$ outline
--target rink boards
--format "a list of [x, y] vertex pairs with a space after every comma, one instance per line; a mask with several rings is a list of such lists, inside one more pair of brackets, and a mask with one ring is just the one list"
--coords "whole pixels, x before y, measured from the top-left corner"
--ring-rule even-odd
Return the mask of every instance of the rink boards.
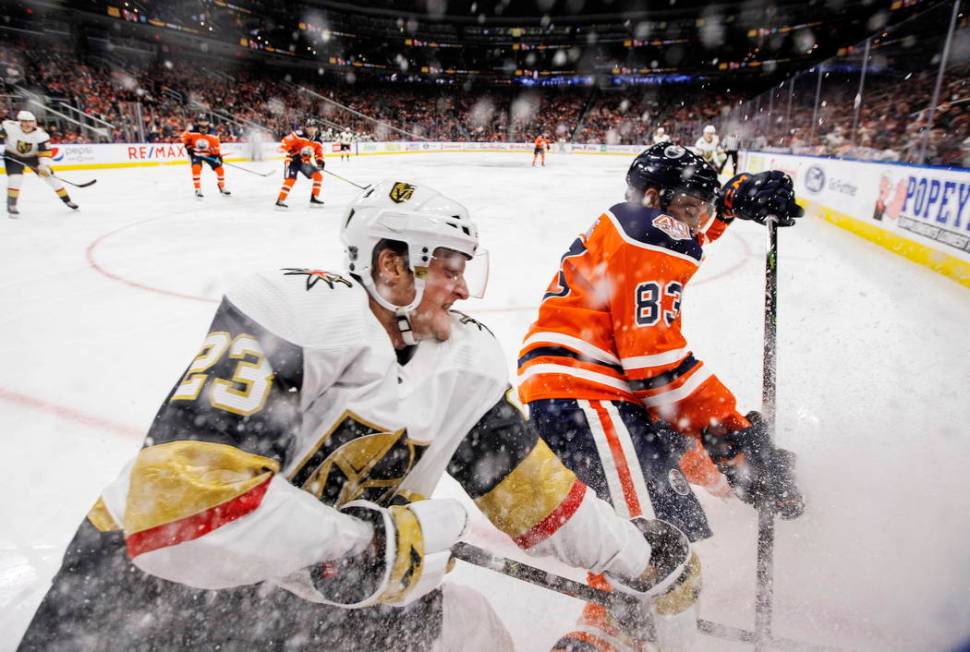
[[[794, 179], [799, 199], [810, 213], [970, 288], [970, 172], [963, 170], [757, 152], [742, 152], [741, 168], [753, 172], [781, 168]], [[70, 170], [187, 165], [188, 159], [181, 143], [69, 144], [53, 146], [56, 170]], [[359, 142], [352, 145], [356, 156], [377, 156], [401, 154], [520, 152], [527, 156], [535, 149], [532, 142]], [[223, 143], [223, 155], [227, 162], [276, 161], [284, 157], [276, 143]], [[548, 157], [565, 154], [635, 156], [643, 147], [635, 145], [572, 144], [552, 144]], [[332, 155], [340, 151], [338, 143], [324, 143], [325, 152]]]
[[742, 155], [741, 168], [752, 173], [774, 168], [782, 170], [793, 178], [797, 196], [808, 212], [970, 288], [970, 171], [912, 165], [840, 160], [830, 158], [755, 152], [747, 152]]

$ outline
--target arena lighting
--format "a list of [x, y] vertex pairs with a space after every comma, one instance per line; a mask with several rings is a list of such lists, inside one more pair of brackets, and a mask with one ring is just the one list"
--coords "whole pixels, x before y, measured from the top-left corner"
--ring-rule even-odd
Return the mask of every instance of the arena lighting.
[[615, 75], [610, 78], [611, 85], [619, 86], [632, 85], [652, 85], [675, 84], [688, 84], [708, 79], [702, 76], [681, 74], [671, 74], [669, 75]]

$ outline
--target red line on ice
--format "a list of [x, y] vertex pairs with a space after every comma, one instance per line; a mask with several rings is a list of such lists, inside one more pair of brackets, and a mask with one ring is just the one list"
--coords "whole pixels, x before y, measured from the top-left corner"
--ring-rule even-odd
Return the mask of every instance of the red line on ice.
[[207, 303], [219, 303], [216, 300], [150, 286], [123, 277], [107, 270], [96, 259], [94, 253], [97, 247], [107, 238], [123, 230], [158, 219], [153, 217], [152, 219], [129, 224], [102, 235], [90, 243], [86, 249], [86, 258], [89, 266], [97, 272], [106, 277], [134, 288], [158, 294]]
[[68, 407], [53, 403], [4, 388], [0, 386], [0, 400], [39, 411], [70, 421], [96, 429], [104, 430], [128, 438], [136, 437], [141, 438], [145, 435], [144, 430], [115, 422]]

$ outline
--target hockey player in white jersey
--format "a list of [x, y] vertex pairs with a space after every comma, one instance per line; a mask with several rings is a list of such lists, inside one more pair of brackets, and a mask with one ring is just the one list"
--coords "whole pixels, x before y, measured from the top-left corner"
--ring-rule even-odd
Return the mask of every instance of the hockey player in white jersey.
[[481, 259], [477, 230], [464, 206], [425, 186], [387, 180], [365, 191], [348, 207], [340, 225], [348, 263], [343, 273], [297, 268], [251, 277], [224, 296], [200, 351], [165, 400], [148, 433], [143, 449], [104, 491], [70, 543], [61, 568], [20, 645], [21, 650], [77, 649], [508, 650], [514, 643], [484, 598], [469, 589], [441, 582], [449, 566], [450, 548], [464, 531], [467, 514], [459, 501], [429, 498], [445, 471], [457, 480], [491, 521], [531, 555], [551, 555], [573, 566], [605, 573], [617, 589], [640, 595], [647, 605], [683, 593], [689, 549], [685, 535], [665, 522], [647, 519], [623, 520], [568, 470], [509, 400], [505, 355], [486, 326], [450, 308], [470, 295], [466, 267]]
[[718, 136], [716, 133], [716, 128], [712, 125], [708, 125], [704, 127], [702, 135], [696, 142], [694, 147], [697, 153], [709, 164], [714, 168], [718, 169], [720, 162], [721, 150]]
[[345, 129], [340, 135], [339, 139], [340, 151], [340, 159], [350, 161], [352, 146], [354, 139], [354, 135], [349, 129]]
[[71, 199], [61, 180], [54, 176], [51, 164], [52, 153], [49, 135], [37, 126], [36, 118], [31, 112], [23, 110], [17, 114], [17, 120], [4, 120], [0, 126], [0, 138], [4, 139], [3, 161], [8, 179], [7, 186], [7, 212], [9, 217], [16, 218], [20, 215], [17, 206], [25, 168], [30, 168], [53, 189], [66, 206], [75, 210], [79, 207]]

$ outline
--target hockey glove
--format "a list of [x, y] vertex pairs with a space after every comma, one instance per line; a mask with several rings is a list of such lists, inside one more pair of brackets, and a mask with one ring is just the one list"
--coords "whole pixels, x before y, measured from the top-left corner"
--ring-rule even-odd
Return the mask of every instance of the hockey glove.
[[631, 521], [640, 531], [650, 548], [650, 559], [647, 567], [639, 577], [622, 579], [612, 577], [608, 572], [607, 576], [616, 589], [625, 592], [645, 595], [662, 593], [669, 584], [676, 580], [686, 564], [690, 554], [689, 541], [684, 533], [668, 522], [658, 519], [649, 519], [638, 517]]
[[[631, 521], [640, 531], [650, 548], [650, 554], [648, 566], [639, 577], [630, 579], [618, 578], [607, 572], [606, 577], [615, 590], [641, 597], [660, 615], [671, 615], [683, 612], [694, 604], [700, 591], [700, 564], [696, 554], [692, 553], [687, 536], [675, 526], [663, 520], [638, 517]], [[640, 616], [634, 611], [625, 617], [620, 616], [618, 620], [635, 619]]]
[[702, 442], [709, 455], [728, 480], [738, 497], [757, 508], [767, 508], [788, 520], [799, 517], [804, 512], [804, 501], [794, 478], [795, 454], [788, 450], [776, 448], [770, 441], [766, 426], [759, 412], [750, 412], [745, 416], [751, 424], [748, 428], [722, 435], [714, 435], [708, 431], [704, 431]]
[[803, 209], [795, 203], [795, 195], [791, 178], [783, 172], [773, 170], [752, 175], [747, 173], [737, 175], [725, 184], [718, 196], [717, 203], [718, 215], [725, 221], [729, 221], [735, 217], [764, 224], [769, 216], [776, 217], [778, 226], [791, 226], [795, 224], [795, 218], [801, 217], [804, 213]]
[[449, 566], [451, 548], [463, 533], [467, 523], [467, 513], [460, 502], [449, 499], [421, 500], [406, 506], [381, 507], [369, 501], [359, 500], [348, 503], [341, 511], [372, 524], [375, 533], [370, 546], [360, 554], [331, 561], [311, 569], [310, 574], [314, 586], [327, 603], [356, 608], [380, 603], [404, 606], [433, 590], [441, 583]]

